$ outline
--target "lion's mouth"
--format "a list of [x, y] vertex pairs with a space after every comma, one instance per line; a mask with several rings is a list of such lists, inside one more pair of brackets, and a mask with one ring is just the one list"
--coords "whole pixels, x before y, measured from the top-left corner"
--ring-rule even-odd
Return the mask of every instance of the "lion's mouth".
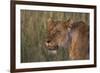
[[53, 51], [53, 50], [57, 50], [59, 48], [48, 48], [48, 50]]
[[48, 43], [46, 42], [45, 44], [46, 48], [48, 51], [48, 53], [56, 54], [58, 49], [58, 45], [57, 45], [53, 43]]
[[58, 46], [52, 46], [50, 47], [49, 45], [48, 50], [53, 51], [54, 50], [58, 50]]
[[54, 47], [50, 47], [48, 48], [48, 52], [53, 54], [57, 54], [58, 47], [56, 46]]

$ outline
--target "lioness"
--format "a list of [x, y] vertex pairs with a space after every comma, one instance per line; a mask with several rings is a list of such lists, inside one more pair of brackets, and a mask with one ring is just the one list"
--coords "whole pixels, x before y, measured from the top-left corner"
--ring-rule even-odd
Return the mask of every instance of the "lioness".
[[75, 60], [88, 59], [89, 57], [89, 25], [88, 25], [82, 21], [78, 21], [74, 22], [71, 20], [70, 19], [66, 21], [55, 21], [50, 18], [49, 17], [47, 26], [48, 30], [48, 36], [46, 41], [45, 44], [48, 50], [50, 50], [52, 53], [55, 49], [56, 52], [59, 47], [68, 49], [69, 55], [69, 59], [71, 60]]

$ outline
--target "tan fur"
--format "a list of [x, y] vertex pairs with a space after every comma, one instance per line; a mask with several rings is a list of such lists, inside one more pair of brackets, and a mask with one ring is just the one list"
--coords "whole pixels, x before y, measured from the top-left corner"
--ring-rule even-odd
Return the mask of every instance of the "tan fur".
[[[88, 59], [89, 57], [89, 36], [88, 38], [89, 32], [88, 34], [89, 30], [88, 25], [81, 21], [82, 22], [72, 22], [72, 20], [62, 21], [56, 21], [49, 19], [48, 22], [48, 34], [47, 41], [48, 41], [50, 42], [46, 42], [46, 44], [47, 48], [51, 49], [55, 49], [56, 46], [60, 47], [69, 46], [69, 48], [66, 47], [66, 49], [70, 50], [69, 51], [69, 57], [71, 60], [82, 59]], [[66, 41], [64, 41], [69, 39], [68, 35], [67, 37], [66, 35], [67, 35], [69, 31], [73, 32], [71, 34], [72, 36], [71, 37], [72, 39], [70, 45], [69, 44], [65, 44]]]
[[88, 27], [85, 23], [81, 23], [80, 26], [77, 27], [74, 31], [73, 36], [74, 36], [72, 40], [71, 46], [69, 52], [70, 55], [69, 55], [71, 59], [88, 59], [89, 57], [89, 39], [88, 34], [89, 36], [88, 31]]

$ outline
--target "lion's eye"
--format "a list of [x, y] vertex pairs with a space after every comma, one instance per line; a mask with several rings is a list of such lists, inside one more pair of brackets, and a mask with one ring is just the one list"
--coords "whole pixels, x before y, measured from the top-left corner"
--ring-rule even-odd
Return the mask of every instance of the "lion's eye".
[[60, 32], [62, 31], [58, 31], [56, 32]]
[[58, 33], [62, 32], [58, 30], [57, 33]]
[[53, 31], [52, 34], [53, 36], [57, 36], [55, 35], [60, 34], [60, 31]]

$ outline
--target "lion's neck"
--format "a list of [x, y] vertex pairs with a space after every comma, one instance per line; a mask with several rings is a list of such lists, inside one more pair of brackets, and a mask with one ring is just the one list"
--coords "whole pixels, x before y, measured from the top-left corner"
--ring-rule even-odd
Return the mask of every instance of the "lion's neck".
[[72, 40], [72, 31], [68, 31], [70, 32], [66, 33], [66, 36], [63, 42], [61, 47], [65, 48], [69, 48]]

